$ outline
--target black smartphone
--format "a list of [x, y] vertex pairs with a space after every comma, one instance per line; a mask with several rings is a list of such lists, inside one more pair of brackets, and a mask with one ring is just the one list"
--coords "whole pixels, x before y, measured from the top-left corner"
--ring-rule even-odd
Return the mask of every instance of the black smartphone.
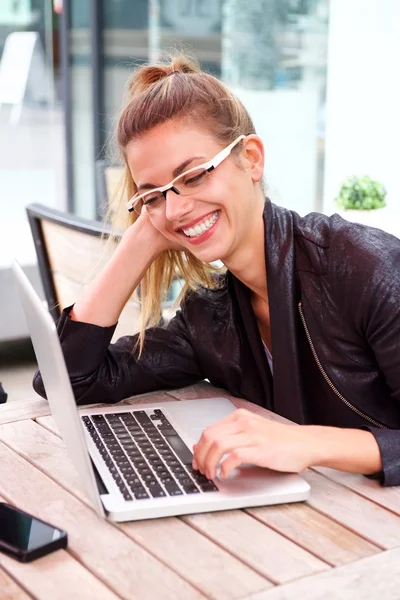
[[23, 563], [32, 561], [58, 549], [67, 548], [67, 533], [56, 527], [16, 508], [5, 503], [0, 503], [0, 551], [10, 555]]

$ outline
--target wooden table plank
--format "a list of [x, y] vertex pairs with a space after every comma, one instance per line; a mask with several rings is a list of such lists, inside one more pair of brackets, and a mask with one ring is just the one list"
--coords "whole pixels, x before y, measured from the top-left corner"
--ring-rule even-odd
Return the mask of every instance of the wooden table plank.
[[[60, 550], [29, 563], [21, 563], [7, 556], [1, 558], [2, 564], [6, 571], [34, 597], [43, 600], [69, 600], [73, 598], [83, 598], [93, 600], [100, 598], [104, 600], [120, 600], [120, 596], [110, 590], [89, 571], [85, 568], [66, 551]], [[4, 599], [3, 592], [0, 584], [0, 599]]]
[[19, 505], [22, 509], [54, 524], [67, 531], [69, 539], [69, 550], [77, 560], [121, 597], [127, 600], [139, 598], [151, 598], [175, 600], [179, 597], [194, 599], [205, 598], [202, 594], [147, 552], [116, 527], [99, 517], [88, 507], [14, 452], [0, 443], [0, 491], [10, 501]]
[[[1, 563], [6, 572], [28, 592], [41, 600], [65, 599], [82, 597], [95, 600], [97, 598], [104, 600], [120, 600], [120, 596], [115, 594], [96, 578], [91, 572], [86, 569], [65, 550], [62, 549], [29, 563], [22, 563], [4, 554], [1, 555]], [[3, 595], [0, 576], [0, 598], [3, 600]], [[68, 581], [68, 592], [65, 587], [65, 581]], [[0, 501], [6, 501], [5, 497], [0, 497]], [[59, 591], [65, 589], [65, 593]]]
[[265, 577], [278, 584], [329, 569], [329, 565], [317, 558], [287, 539], [242, 511], [236, 510], [232, 511], [199, 514], [182, 517], [184, 521], [222, 546]]
[[3, 567], [0, 564], [0, 591], [2, 600], [31, 600], [32, 596], [28, 595], [5, 571]]
[[361, 560], [357, 562], [340, 567], [328, 572], [315, 575], [302, 580], [289, 583], [278, 588], [248, 596], [245, 600], [298, 600], [302, 598], [306, 600], [368, 600], [398, 600], [400, 587], [400, 549], [393, 549]]
[[[34, 421], [28, 420], [4, 424], [0, 425], [0, 440], [17, 453], [37, 467], [44, 473], [80, 499], [91, 506], [84, 490], [79, 476], [73, 464], [67, 454], [64, 442], [59, 435], [51, 432]], [[52, 417], [41, 417], [45, 419], [52, 419]]]
[[310, 506], [338, 522], [379, 547], [387, 549], [400, 545], [400, 519], [391, 512], [362, 497], [349, 489], [332, 481], [312, 470], [307, 470], [301, 474], [307, 480], [311, 487], [311, 493], [307, 502]]
[[257, 508], [246, 509], [247, 513], [253, 516], [321, 559], [333, 566], [345, 564], [382, 551], [379, 548], [367, 541], [326, 516], [313, 509], [305, 503], [290, 503], [287, 504]]
[[[21, 401], [11, 402], [1, 405], [0, 406], [0, 423], [6, 423], [26, 419], [33, 418], [44, 415], [49, 415], [51, 411], [48, 402], [43, 399], [33, 399], [29, 401]], [[40, 398], [37, 395], [36, 398]]]
[[229, 600], [242, 597], [256, 590], [265, 590], [274, 586], [265, 578], [261, 576], [240, 560], [241, 556], [228, 553], [217, 544], [221, 542], [217, 538], [214, 543], [178, 518], [166, 518], [153, 521], [146, 521], [121, 524], [124, 531], [153, 554], [166, 562], [169, 566], [199, 589], [209, 597], [214, 599]]
[[362, 475], [338, 471], [333, 469], [319, 467], [313, 470], [315, 470], [329, 479], [347, 487], [364, 497], [369, 499], [375, 503], [388, 509], [399, 515], [400, 515], [400, 486], [384, 487], [376, 480], [372, 480]]
[[[120, 526], [129, 536], [209, 597], [222, 600], [237, 597], [270, 587], [270, 582], [214, 543], [176, 518], [125, 524]], [[35, 422], [29, 420], [0, 425], [0, 439], [50, 477], [79, 498], [88, 503], [87, 498], [81, 488], [81, 482], [72, 464], [69, 460], [62, 440]]]

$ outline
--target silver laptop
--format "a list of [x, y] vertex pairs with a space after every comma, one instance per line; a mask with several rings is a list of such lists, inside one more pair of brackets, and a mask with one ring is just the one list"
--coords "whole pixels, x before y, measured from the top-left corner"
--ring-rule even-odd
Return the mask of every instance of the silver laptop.
[[153, 404], [115, 405], [77, 410], [73, 393], [54, 322], [18, 263], [14, 261], [13, 269], [51, 411], [84, 488], [97, 513], [114, 521], [124, 521], [300, 501], [307, 499], [310, 487], [299, 475], [280, 473], [249, 465], [237, 469], [226, 479], [209, 480], [192, 469], [192, 448], [205, 428], [234, 411], [234, 405], [226, 398], [210, 398], [191, 401], [175, 401]]

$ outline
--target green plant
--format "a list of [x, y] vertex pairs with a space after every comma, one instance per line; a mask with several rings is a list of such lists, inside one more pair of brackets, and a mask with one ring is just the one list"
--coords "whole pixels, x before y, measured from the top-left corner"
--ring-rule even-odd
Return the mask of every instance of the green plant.
[[386, 202], [385, 198], [387, 192], [383, 185], [367, 176], [359, 177], [351, 176], [343, 183], [335, 200], [338, 205], [345, 210], [371, 210], [386, 207]]

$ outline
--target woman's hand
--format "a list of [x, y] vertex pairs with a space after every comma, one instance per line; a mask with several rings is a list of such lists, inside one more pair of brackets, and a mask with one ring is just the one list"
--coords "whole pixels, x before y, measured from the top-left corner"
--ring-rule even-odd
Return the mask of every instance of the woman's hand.
[[226, 477], [237, 467], [243, 464], [251, 464], [284, 472], [299, 472], [311, 466], [323, 466], [354, 473], [369, 474], [379, 473], [382, 468], [382, 461], [377, 441], [371, 432], [362, 430], [312, 425], [283, 424], [275, 422], [244, 409], [239, 409], [224, 419], [207, 428], [194, 448], [193, 468], [198, 469], [211, 480], [216, 476], [217, 467], [222, 458], [226, 456], [221, 464], [220, 477]]
[[138, 238], [145, 243], [146, 251], [150, 252], [152, 256], [152, 260], [154, 260], [163, 252], [167, 250], [178, 250], [183, 249], [183, 246], [178, 245], [176, 241], [172, 241], [160, 232], [153, 224], [149, 216], [144, 209], [141, 214], [136, 220], [123, 234], [123, 240], [127, 240], [127, 243], [130, 243], [130, 239], [135, 244]]
[[210, 479], [215, 478], [217, 466], [223, 456], [227, 455], [221, 466], [220, 477], [227, 477], [231, 471], [240, 465], [246, 463], [268, 468], [279, 471], [292, 472], [299, 472], [312, 464], [314, 456], [314, 440], [309, 428], [304, 426], [281, 424], [255, 414], [245, 409], [239, 409], [226, 418], [207, 428], [203, 433], [199, 441], [194, 447], [194, 456], [193, 467], [199, 470]]
[[154, 227], [147, 214], [143, 212], [123, 234], [121, 240], [111, 258], [88, 287], [83, 295], [75, 305], [70, 315], [71, 319], [106, 327], [116, 324], [127, 302], [151, 265], [163, 251], [178, 248]]

